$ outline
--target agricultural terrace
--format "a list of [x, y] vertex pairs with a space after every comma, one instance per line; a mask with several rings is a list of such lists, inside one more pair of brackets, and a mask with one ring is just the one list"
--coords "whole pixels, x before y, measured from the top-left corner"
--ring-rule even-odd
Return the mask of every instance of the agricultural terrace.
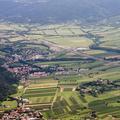
[[24, 94], [23, 93], [23, 98], [25, 98], [29, 100], [29, 104], [26, 104], [26, 107], [30, 107], [36, 109], [42, 110], [46, 109], [50, 109], [51, 106], [55, 96], [58, 88], [57, 87], [58, 82], [57, 84], [57, 82], [53, 80], [48, 80], [50, 79], [46, 80], [34, 79], [35, 80], [31, 80], [31, 84], [27, 87]]
[[[120, 106], [119, 99], [119, 91], [114, 91], [105, 93], [97, 97], [94, 97], [87, 95], [84, 97], [83, 97], [77, 92], [71, 92], [71, 90], [67, 90], [59, 93], [55, 103], [54, 104], [52, 108], [52, 111], [50, 110], [42, 113], [47, 117], [45, 118], [53, 118], [55, 119], [60, 118], [64, 120], [67, 120], [68, 118], [72, 118], [76, 120], [80, 119], [84, 118], [83, 119], [87, 118], [88, 120], [90, 117], [90, 113], [93, 111], [97, 111], [97, 117], [101, 120], [111, 115], [111, 116], [119, 118], [120, 110], [119, 112]], [[117, 120], [119, 120], [118, 118]], [[111, 97], [112, 96], [114, 97]]]

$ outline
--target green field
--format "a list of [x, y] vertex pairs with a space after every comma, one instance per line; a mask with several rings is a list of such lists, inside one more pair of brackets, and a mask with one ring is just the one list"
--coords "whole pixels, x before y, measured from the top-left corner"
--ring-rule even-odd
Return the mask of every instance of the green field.
[[[20, 83], [18, 90], [16, 94], [12, 95], [12, 97], [22, 97], [29, 100], [29, 103], [26, 104], [26, 107], [30, 107], [41, 111], [46, 119], [57, 120], [95, 120], [91, 116], [91, 112], [95, 111], [97, 115], [98, 120], [112, 120], [116, 118], [115, 120], [119, 120], [120, 116], [120, 90], [118, 89], [103, 92], [102, 94], [98, 94], [98, 96], [94, 97], [90, 94], [86, 94], [83, 96], [75, 89], [80, 85], [84, 83], [88, 83], [92, 81], [102, 80], [106, 80], [115, 81], [120, 79], [120, 64], [119, 60], [120, 40], [120, 28], [115, 26], [99, 25], [99, 24], [92, 26], [82, 26], [75, 24], [60, 24], [50, 25], [30, 24], [21, 25], [23, 24], [7, 23], [0, 23], [1, 38], [5, 38], [4, 41], [0, 47], [0, 58], [4, 58], [7, 54], [8, 56], [17, 54], [23, 58], [8, 65], [14, 67], [24, 66], [25, 65], [31, 67], [32, 71], [31, 73], [39, 71], [48, 73], [47, 77], [42, 76], [34, 77], [28, 77], [28, 83], [27, 87]], [[9, 101], [9, 99], [1, 103], [9, 108], [1, 108], [0, 106], [0, 111], [3, 111], [13, 109], [17, 107], [16, 101]], [[118, 56], [118, 58], [107, 60], [104, 58], [112, 56]], [[90, 87], [95, 89], [94, 86]]]

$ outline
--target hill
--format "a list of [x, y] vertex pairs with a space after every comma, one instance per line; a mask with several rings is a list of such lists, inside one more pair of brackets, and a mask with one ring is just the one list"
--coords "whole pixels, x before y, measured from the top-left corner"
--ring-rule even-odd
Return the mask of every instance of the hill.
[[18, 80], [17, 79], [13, 74], [9, 72], [4, 68], [0, 67], [0, 102], [4, 100], [10, 95], [16, 92], [16, 90], [17, 86], [14, 84], [18, 84]]
[[120, 13], [119, 8], [120, 10], [120, 1], [118, 0], [95, 0], [59, 0], [36, 0], [38, 1], [30, 0], [1, 0], [0, 3], [0, 10], [1, 16], [0, 14], [0, 19], [4, 21], [5, 20], [15, 22], [33, 22], [38, 23], [36, 22], [43, 23], [54, 23], [71, 21], [75, 21], [90, 22], [94, 22], [102, 20], [105, 18], [107, 18], [119, 15]]

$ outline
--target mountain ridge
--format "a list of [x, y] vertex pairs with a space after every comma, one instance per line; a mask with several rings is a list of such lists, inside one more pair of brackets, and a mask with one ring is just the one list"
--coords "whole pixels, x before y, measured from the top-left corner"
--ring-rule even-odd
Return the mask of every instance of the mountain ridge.
[[120, 15], [120, 10], [119, 12], [120, 6], [120, 1], [118, 0], [115, 1], [111, 0], [100, 0], [102, 1], [96, 0], [60, 0], [62, 1], [56, 0], [39, 0], [35, 1], [31, 0], [1, 0], [0, 3], [0, 13], [1, 11], [0, 19], [4, 20], [3, 21], [22, 22], [42, 23], [50, 23], [74, 21], [76, 20], [82, 22], [96, 22], [106, 18], [112, 17]]

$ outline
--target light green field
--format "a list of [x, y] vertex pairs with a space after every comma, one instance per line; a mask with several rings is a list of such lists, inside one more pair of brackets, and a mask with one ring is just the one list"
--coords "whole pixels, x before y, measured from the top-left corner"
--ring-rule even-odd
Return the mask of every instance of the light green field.
[[89, 55], [98, 55], [106, 53], [105, 51], [99, 50], [91, 50], [83, 52]]
[[[6, 36], [9, 34], [5, 31], [7, 30], [11, 30], [15, 31], [8, 35], [9, 40], [13, 42], [18, 41], [25, 40], [32, 41], [37, 40], [39, 43], [45, 40], [52, 42], [52, 44], [60, 46], [65, 47], [87, 47], [87, 48], [92, 44], [93, 44], [92, 40], [88, 39], [87, 37], [79, 36], [77, 35], [85, 35], [85, 34], [80, 28], [75, 25], [57, 25], [43, 26], [37, 25], [33, 30], [33, 26], [31, 25], [27, 26], [29, 25], [9, 24], [0, 24], [3, 31], [4, 30], [6, 33], [5, 37]], [[20, 32], [28, 31], [24, 34], [25, 33], [19, 34], [17, 34], [18, 30]], [[68, 37], [65, 35], [74, 35], [74, 37]], [[54, 36], [49, 36], [51, 35], [56, 35]], [[27, 29], [30, 28], [29, 30]]]
[[72, 48], [77, 47], [82, 47], [85, 48], [83, 47], [87, 48], [92, 44], [93, 44], [92, 40], [89, 39], [84, 37], [79, 37], [81, 38], [77, 37], [70, 37], [72, 38], [68, 37], [59, 37], [55, 38], [49, 38], [48, 41], [52, 42], [58, 45], [65, 47], [72, 47], [70, 48], [74, 47]]
[[118, 48], [119, 50], [120, 46], [119, 48], [120, 44], [120, 28], [116, 27], [110, 27], [102, 26], [102, 28], [99, 26], [98, 25], [96, 31], [92, 30], [91, 31], [92, 33], [97, 34], [103, 37], [103, 38], [100, 39], [101, 42], [103, 42], [100, 46], [111, 48], [116, 48], [117, 49]]

